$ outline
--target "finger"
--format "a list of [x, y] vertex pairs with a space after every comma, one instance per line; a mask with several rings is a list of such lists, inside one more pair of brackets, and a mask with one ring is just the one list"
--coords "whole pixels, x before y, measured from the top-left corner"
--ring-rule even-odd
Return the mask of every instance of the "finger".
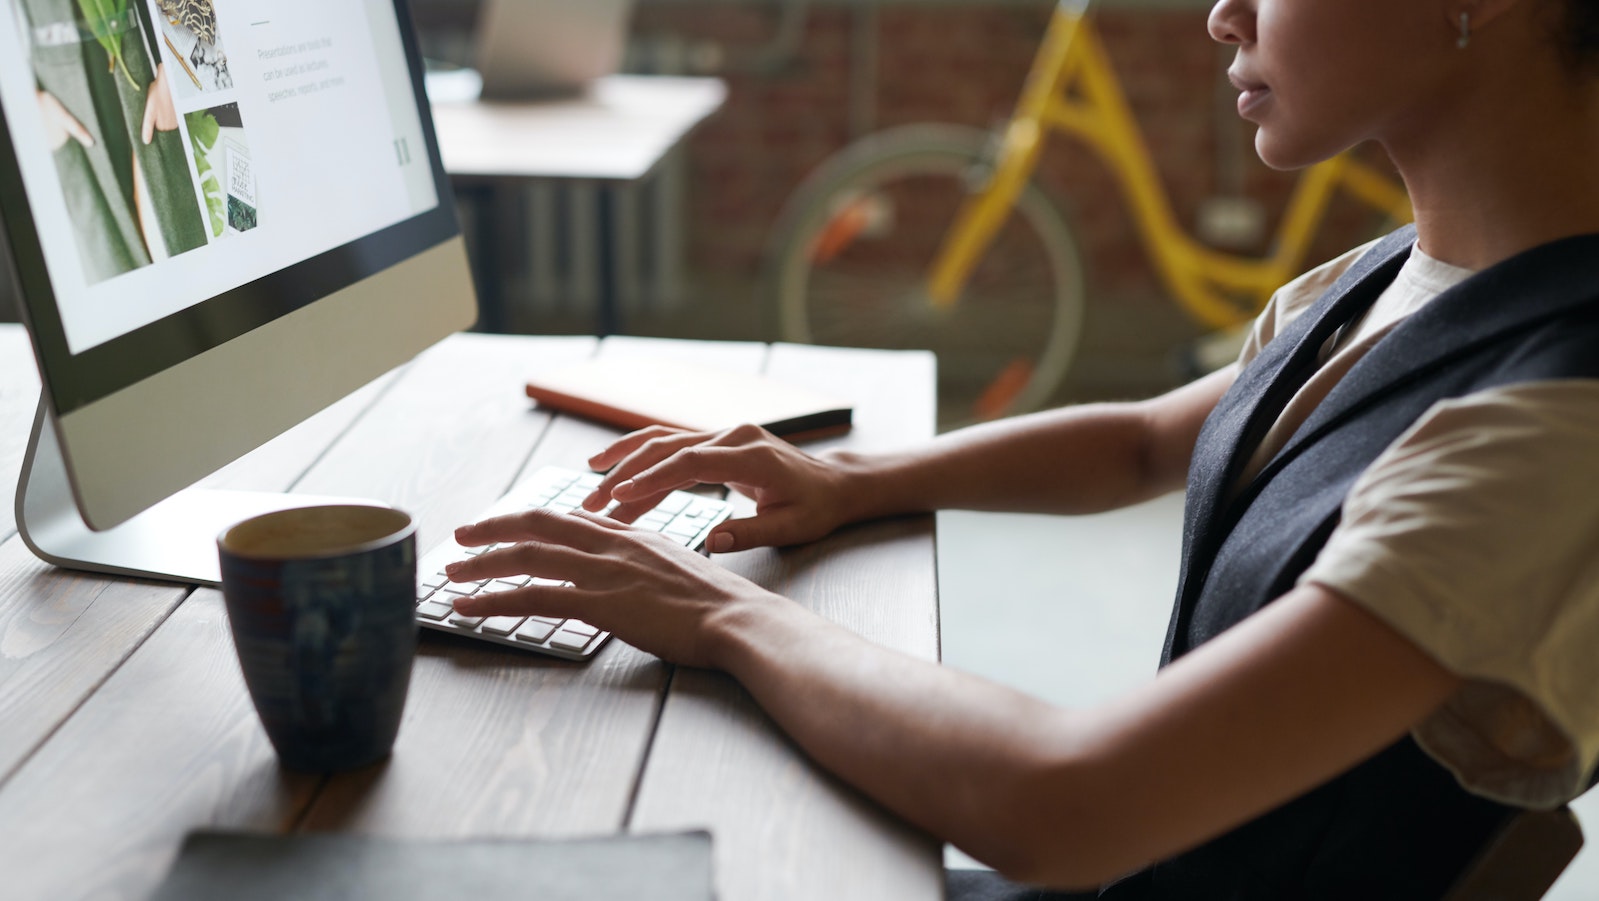
[[145, 108], [141, 133], [143, 143], [148, 146], [152, 141], [156, 125], [157, 109], [152, 96], [147, 102]]
[[62, 124], [67, 133], [77, 140], [86, 148], [91, 148], [96, 145], [92, 135], [85, 126], [63, 107], [61, 107]]
[[625, 533], [632, 531], [628, 523], [619, 521], [609, 515], [580, 509], [573, 511], [568, 515], [581, 518], [602, 527], [613, 531]]
[[796, 511], [792, 508], [784, 508], [771, 512], [764, 512], [756, 516], [729, 520], [717, 527], [707, 536], [706, 547], [714, 553], [728, 553], [762, 547], [781, 546], [792, 542], [796, 524]]
[[[693, 480], [687, 480], [677, 484], [660, 486], [658, 490], [653, 490], [628, 497], [626, 501], [618, 500], [618, 507], [612, 511], [612, 517], [629, 523], [653, 509], [675, 490], [696, 488], [700, 483]], [[617, 515], [617, 511], [627, 511], [626, 518]], [[621, 483], [631, 486], [632, 481]]]
[[598, 542], [610, 531], [591, 517], [580, 517], [545, 509], [534, 509], [494, 517], [459, 527], [454, 533], [455, 540], [464, 547], [475, 547], [504, 542], [538, 541], [569, 546], [588, 552], [599, 552]]
[[600, 510], [614, 495], [615, 486], [627, 481], [635, 474], [705, 440], [708, 436], [702, 433], [675, 432], [648, 439], [607, 473], [582, 505], [585, 510]]
[[583, 615], [588, 605], [583, 602], [587, 594], [574, 587], [563, 585], [531, 585], [507, 591], [483, 592], [471, 596], [458, 598], [453, 606], [458, 613], [471, 616], [545, 616], [566, 618]]
[[629, 433], [589, 459], [588, 464], [592, 470], [603, 472], [610, 469], [645, 442], [657, 438], [686, 432], [684, 430], [666, 426], [655, 425]]
[[596, 555], [586, 553], [565, 545], [526, 541], [450, 563], [443, 568], [445, 573], [453, 582], [479, 582], [490, 579], [526, 576], [559, 581], [576, 581], [575, 577], [588, 578], [600, 560]]
[[659, 502], [659, 498], [652, 498], [642, 502], [619, 504], [607, 514], [613, 520], [630, 525], [634, 524], [639, 518], [654, 509]]
[[699, 445], [682, 450], [617, 484], [611, 491], [611, 496], [621, 503], [637, 503], [648, 497], [659, 497], [677, 488], [695, 484], [728, 484], [750, 475], [755, 467], [757, 454], [761, 454], [760, 448], [726, 447]]

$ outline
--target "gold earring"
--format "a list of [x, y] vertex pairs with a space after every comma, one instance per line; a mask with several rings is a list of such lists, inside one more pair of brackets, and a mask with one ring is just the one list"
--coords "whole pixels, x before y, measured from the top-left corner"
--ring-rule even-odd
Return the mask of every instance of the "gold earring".
[[1466, 49], [1469, 43], [1470, 37], [1469, 12], [1462, 11], [1459, 16], [1460, 32], [1456, 42], [1457, 49]]

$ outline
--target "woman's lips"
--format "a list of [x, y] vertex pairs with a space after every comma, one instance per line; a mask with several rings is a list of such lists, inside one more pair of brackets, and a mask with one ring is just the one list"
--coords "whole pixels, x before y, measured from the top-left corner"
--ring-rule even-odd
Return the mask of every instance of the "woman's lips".
[[1239, 115], [1246, 118], [1269, 99], [1271, 92], [1269, 88], [1262, 86], [1245, 90], [1238, 96], [1237, 107]]
[[1251, 112], [1256, 110], [1270, 98], [1271, 90], [1266, 85], [1230, 71], [1228, 75], [1230, 82], [1241, 92], [1236, 103], [1239, 115], [1247, 118]]

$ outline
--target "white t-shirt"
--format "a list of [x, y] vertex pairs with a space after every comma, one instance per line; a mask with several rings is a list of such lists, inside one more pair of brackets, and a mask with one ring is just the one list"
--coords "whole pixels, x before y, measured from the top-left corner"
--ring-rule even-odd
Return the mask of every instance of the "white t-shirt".
[[[1527, 382], [1439, 402], [1370, 465], [1346, 498], [1341, 522], [1301, 581], [1324, 586], [1367, 609], [1466, 681], [1460, 691], [1412, 732], [1420, 745], [1475, 793], [1519, 806], [1555, 807], [1581, 794], [1599, 759], [1599, 379]], [[1318, 371], [1291, 401], [1246, 470], [1246, 481], [1264, 467], [1357, 360], [1404, 318], [1471, 273], [1430, 258], [1416, 248], [1390, 287], [1353, 329], [1346, 328], [1323, 348]], [[1239, 360], [1245, 366], [1291, 321], [1310, 307], [1370, 245], [1333, 260], [1280, 289], [1258, 319]]]

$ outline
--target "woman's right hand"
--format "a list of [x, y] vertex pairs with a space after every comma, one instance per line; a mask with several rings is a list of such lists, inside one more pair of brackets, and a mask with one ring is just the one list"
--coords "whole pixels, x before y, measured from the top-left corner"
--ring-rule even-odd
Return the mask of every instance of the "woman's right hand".
[[593, 470], [610, 470], [582, 506], [596, 512], [614, 498], [618, 504], [611, 516], [630, 523], [658, 504], [670, 491], [700, 484], [724, 484], [752, 498], [758, 507], [755, 516], [730, 520], [715, 528], [707, 540], [708, 549], [720, 553], [764, 546], [788, 546], [818, 539], [854, 518], [850, 507], [849, 470], [838, 460], [824, 460], [807, 454], [756, 425], [745, 425], [718, 432], [693, 432], [657, 426], [630, 433], [588, 461]]
[[88, 130], [65, 107], [55, 96], [41, 89], [37, 93], [38, 103], [44, 122], [47, 143], [52, 152], [58, 150], [66, 144], [69, 139], [75, 140], [87, 149], [95, 146], [95, 140]]

